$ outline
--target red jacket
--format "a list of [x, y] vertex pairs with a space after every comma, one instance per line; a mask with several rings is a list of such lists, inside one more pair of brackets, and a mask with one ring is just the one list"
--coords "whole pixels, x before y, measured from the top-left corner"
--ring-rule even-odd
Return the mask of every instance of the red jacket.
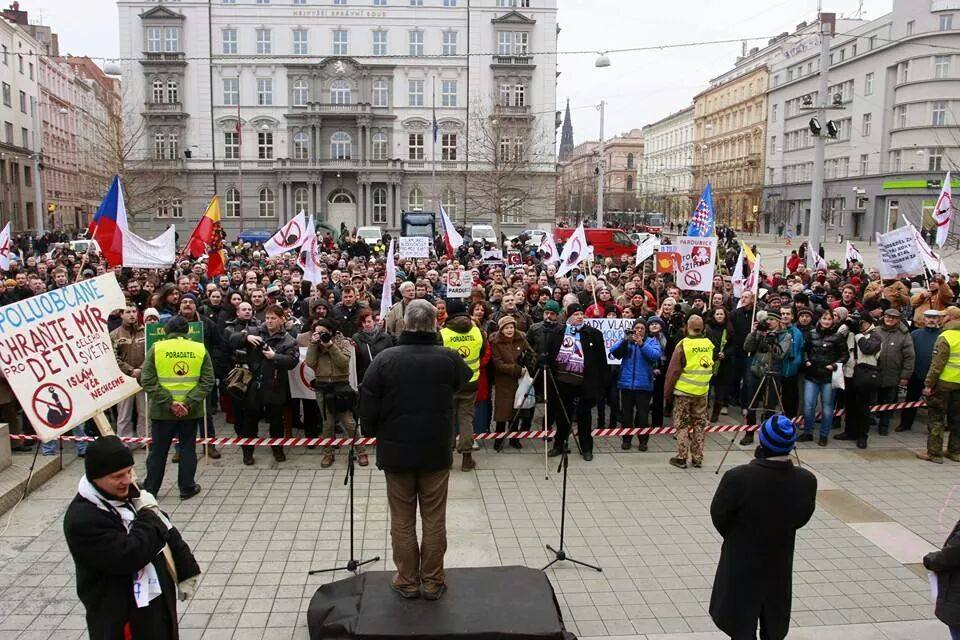
[[490, 377], [488, 374], [488, 366], [491, 360], [492, 352], [489, 341], [484, 339], [484, 348], [480, 359], [478, 385], [475, 402], [483, 402], [491, 399], [491, 390]]

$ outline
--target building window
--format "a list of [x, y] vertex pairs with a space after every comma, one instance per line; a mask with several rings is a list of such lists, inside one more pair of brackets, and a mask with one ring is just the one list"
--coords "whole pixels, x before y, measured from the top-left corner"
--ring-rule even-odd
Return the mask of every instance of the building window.
[[626, 167], [629, 171], [630, 170], [634, 168], [635, 160], [635, 156], [632, 152], [627, 155], [626, 163]]
[[499, 89], [499, 93], [500, 97], [499, 104], [502, 106], [509, 106], [511, 101], [512, 87], [510, 84], [501, 84]]
[[940, 79], [949, 77], [950, 73], [950, 65], [952, 56], [948, 55], [938, 55], [934, 57], [934, 77]]
[[174, 80], [168, 80], [166, 86], [167, 99], [166, 101], [171, 104], [175, 104], [179, 102], [178, 89], [178, 83]]
[[372, 93], [373, 107], [388, 107], [389, 93], [388, 82], [385, 80], [375, 80], [373, 84]]
[[333, 30], [333, 55], [344, 56], [348, 54], [348, 30]]
[[179, 36], [181, 30], [177, 27], [166, 27], [163, 29], [164, 41], [164, 52], [178, 52], [181, 50], [179, 44], [180, 40]]
[[239, 104], [239, 78], [225, 78], [222, 80], [223, 88], [223, 104], [226, 106], [235, 106]]
[[349, 82], [341, 79], [333, 81], [330, 86], [330, 102], [333, 104], [339, 104], [343, 105], [347, 104], [351, 104], [351, 88]]
[[441, 159], [444, 161], [457, 161], [457, 134], [451, 134], [445, 133], [441, 135]]
[[301, 212], [305, 212], [309, 209], [308, 196], [308, 190], [303, 187], [297, 187], [293, 193], [293, 204], [294, 212], [298, 213]]
[[928, 152], [928, 171], [935, 172], [943, 171], [943, 163], [944, 147], [931, 147]]
[[387, 0], [373, 0], [373, 5], [376, 6], [386, 6], [387, 4]]
[[441, 203], [444, 210], [451, 219], [456, 217], [458, 208], [458, 198], [456, 193], [453, 189], [448, 187], [443, 192], [441, 195]]
[[408, 198], [408, 208], [413, 211], [422, 211], [424, 203], [423, 191], [418, 187], [414, 187], [409, 193]]
[[270, 29], [262, 28], [258, 28], [256, 31], [256, 50], [257, 54], [268, 54], [272, 53], [272, 34]]
[[443, 0], [443, 6], [446, 7], [456, 7], [457, 5], [457, 0]]
[[774, 154], [776, 151], [776, 146], [777, 136], [773, 135], [770, 139], [770, 154]]
[[945, 31], [952, 30], [953, 18], [953, 14], [941, 14], [939, 17], [939, 31]]
[[409, 5], [411, 6], [422, 7], [423, 5], [423, 0], [409, 0]]
[[[166, 155], [166, 135], [163, 133], [155, 133], [154, 138], [154, 159], [159, 160], [165, 159]], [[9, 138], [12, 138], [12, 134], [8, 136], [8, 142], [11, 142]], [[12, 132], [12, 125], [8, 127]]]
[[266, 187], [259, 190], [258, 205], [258, 213], [260, 218], [271, 218], [275, 217], [275, 197], [272, 189]]
[[902, 171], [902, 154], [901, 150], [895, 150], [891, 152], [891, 168], [893, 172], [898, 172]]
[[513, 105], [517, 107], [521, 107], [526, 106], [526, 86], [522, 84], [518, 84], [514, 86], [514, 100]]
[[170, 133], [168, 136], [168, 159], [173, 160], [178, 159], [178, 134], [174, 133]]
[[900, 105], [895, 108], [895, 127], [899, 128], [903, 128], [907, 126], [907, 105]]
[[308, 52], [308, 33], [306, 29], [293, 29], [293, 55], [306, 55]]
[[238, 33], [237, 29], [224, 29], [222, 32], [222, 54], [238, 54]]
[[457, 80], [441, 80], [441, 107], [457, 107]]
[[293, 82], [293, 106], [306, 106], [309, 100], [309, 88], [308, 81], [304, 79], [298, 79]]
[[458, 33], [453, 31], [444, 31], [442, 34], [442, 54], [445, 56], [453, 56], [457, 55], [458, 41]]
[[498, 55], [527, 55], [529, 48], [529, 33], [525, 32], [497, 31]]
[[343, 160], [351, 159], [352, 153], [352, 141], [351, 137], [347, 132], [339, 131], [332, 135], [331, 140], [331, 158]]
[[[163, 104], [165, 94], [164, 89], [165, 85], [163, 81], [159, 79], [155, 79], [152, 84], [153, 89], [152, 96], [152, 100], [154, 104]], [[10, 107], [8, 99], [9, 86], [5, 82], [3, 86], [4, 96], [4, 104]]]
[[[162, 51], [162, 28], [158, 27], [148, 27], [146, 30], [146, 36], [147, 52], [152, 53], [157, 53]], [[6, 65], [6, 46], [4, 46], [4, 61]]]
[[387, 31], [383, 30], [375, 30], [373, 33], [373, 56], [387, 56]]
[[183, 213], [182, 198], [177, 198], [169, 199], [161, 198], [157, 202], [157, 218], [183, 218]]
[[631, 193], [634, 189], [634, 180], [633, 176], [628, 176], [626, 182], [626, 190]]
[[0, 49], [0, 52], [2, 52], [2, 60], [3, 64], [9, 66], [9, 53], [7, 45], [2, 45], [2, 49]]
[[258, 159], [263, 160], [269, 160], [273, 159], [273, 133], [269, 131], [258, 131]]
[[902, 62], [898, 64], [897, 69], [897, 79], [898, 83], [904, 83], [909, 82], [910, 70], [910, 61], [908, 60]]
[[372, 160], [381, 161], [387, 160], [388, 151], [387, 136], [384, 132], [378, 131], [372, 135], [372, 147], [371, 152]]
[[308, 136], [306, 132], [301, 131], [294, 134], [293, 139], [293, 151], [294, 159], [299, 160], [307, 160], [309, 148], [308, 143]]
[[862, 117], [862, 132], [863, 137], [868, 137], [871, 135], [872, 121], [872, 113], [865, 113]]
[[944, 101], [931, 102], [931, 124], [934, 126], [944, 126], [946, 123], [946, 117], [947, 103]]
[[239, 160], [240, 152], [239, 133], [235, 131], [226, 131], [224, 134], [224, 156], [226, 160]]
[[869, 154], [861, 154], [860, 159], [860, 175], [864, 176], [868, 174], [869, 158]]
[[375, 188], [372, 193], [372, 220], [373, 224], [387, 224], [387, 194], [385, 189], [381, 188]]
[[272, 78], [257, 78], [257, 103], [261, 106], [268, 106], [273, 105]]
[[906, 35], [908, 36], [913, 35], [915, 26], [915, 20], [911, 20], [906, 23]]
[[408, 85], [408, 103], [410, 107], [423, 106], [424, 104], [424, 80], [409, 80]]
[[865, 75], [864, 86], [864, 94], [865, 96], [873, 94], [874, 82], [874, 73], [872, 72]]
[[424, 56], [424, 32], [420, 30], [411, 30], [409, 33], [409, 56]]
[[408, 137], [408, 159], [412, 161], [422, 161], [424, 158], [424, 135], [421, 133], [410, 133]]
[[336, 5], [345, 5], [347, 4], [347, 0], [334, 0], [333, 4]]
[[240, 194], [237, 188], [231, 188], [227, 190], [225, 197], [225, 217], [232, 218], [240, 218]]

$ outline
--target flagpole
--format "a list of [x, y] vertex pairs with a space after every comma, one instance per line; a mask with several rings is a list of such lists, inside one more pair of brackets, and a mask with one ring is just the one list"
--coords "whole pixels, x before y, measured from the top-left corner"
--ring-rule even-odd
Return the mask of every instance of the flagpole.
[[433, 76], [432, 91], [432, 121], [431, 125], [432, 143], [431, 180], [431, 189], [434, 200], [433, 205], [433, 212], [435, 216], [438, 211], [438, 204], [439, 200], [436, 187], [436, 149], [438, 134], [438, 129], [436, 115], [436, 76]]
[[237, 185], [238, 201], [237, 214], [239, 218], [240, 228], [240, 233], [243, 233], [244, 221], [242, 213], [242, 199], [243, 195], [242, 184], [242, 130], [240, 106], [240, 95], [238, 90], [237, 103], [237, 153], [238, 181]]

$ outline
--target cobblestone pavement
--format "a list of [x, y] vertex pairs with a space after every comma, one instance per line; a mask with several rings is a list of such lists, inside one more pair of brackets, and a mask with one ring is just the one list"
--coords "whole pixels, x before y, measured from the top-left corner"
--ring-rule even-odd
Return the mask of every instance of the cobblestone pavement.
[[[603, 566], [603, 574], [562, 564], [549, 571], [568, 627], [580, 637], [720, 639], [706, 611], [721, 540], [710, 523], [709, 504], [720, 476], [712, 473], [730, 439], [710, 435], [704, 469], [680, 471], [666, 464], [674, 441], [668, 436], [652, 439], [650, 453], [620, 452], [618, 438], [599, 443], [593, 463], [571, 457], [566, 546], [573, 557]], [[947, 629], [933, 618], [929, 583], [918, 563], [925, 551], [939, 545], [960, 515], [960, 497], [953, 495], [960, 477], [960, 464], [933, 465], [912, 459], [926, 439], [922, 432], [871, 438], [871, 448], [862, 453], [845, 442], [832, 441], [827, 449], [803, 445], [799, 457], [821, 480], [817, 512], [797, 540], [791, 638], [896, 639], [946, 639]], [[204, 491], [192, 501], [178, 501], [174, 468], [169, 466], [161, 501], [194, 549], [205, 573], [195, 599], [181, 605], [181, 635], [184, 639], [245, 638], [307, 638], [305, 611], [317, 586], [335, 576], [308, 576], [306, 570], [344, 564], [349, 554], [343, 455], [331, 469], [319, 470], [319, 451], [296, 450], [279, 466], [263, 448], [254, 467], [243, 467], [238, 450], [226, 450], [222, 460], [202, 463], [198, 477]], [[477, 455], [478, 473], [452, 472], [448, 521], [449, 537], [448, 566], [543, 565], [550, 559], [543, 544], [558, 542], [561, 482], [553, 459], [546, 480], [542, 443], [526, 442], [523, 450], [495, 453], [488, 443]], [[61, 520], [83, 468], [69, 451], [66, 470], [22, 503], [0, 541], [0, 638], [86, 638], [82, 608], [75, 593], [73, 564], [63, 541]], [[358, 470], [356, 480], [358, 557], [383, 556], [371, 569], [392, 569], [384, 478], [372, 467]], [[726, 466], [748, 461], [750, 453], [734, 447]], [[30, 459], [18, 453], [15, 463], [28, 464]], [[135, 453], [142, 472], [143, 451]]]

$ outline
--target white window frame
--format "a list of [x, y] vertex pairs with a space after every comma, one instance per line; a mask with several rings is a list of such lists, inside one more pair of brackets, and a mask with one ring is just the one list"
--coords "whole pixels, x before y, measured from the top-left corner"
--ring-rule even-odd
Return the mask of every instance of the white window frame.
[[240, 218], [240, 193], [238, 189], [233, 186], [226, 191], [224, 198], [225, 206], [225, 217], [230, 218]]
[[424, 106], [424, 80], [410, 79], [408, 82], [408, 106], [415, 107], [420, 107]]
[[447, 56], [454, 56], [458, 55], [458, 32], [454, 31], [442, 31], [442, 55]]
[[408, 134], [408, 159], [411, 161], [423, 161], [425, 156], [424, 135], [422, 132], [412, 132]]
[[299, 213], [301, 210], [305, 212], [309, 210], [309, 190], [305, 187], [296, 187], [293, 192], [293, 209], [294, 213]]
[[255, 30], [256, 38], [256, 53], [259, 55], [268, 55], [272, 53], [272, 31], [268, 28], [258, 28]]
[[257, 131], [257, 138], [258, 160], [272, 160], [274, 157], [274, 140], [272, 131]]
[[345, 56], [349, 54], [349, 31], [345, 29], [334, 29], [331, 40], [333, 49], [333, 55], [338, 56]]
[[380, 187], [374, 188], [371, 195], [372, 205], [372, 224], [387, 224], [387, 194], [386, 189]]
[[946, 115], [948, 107], [947, 101], [942, 100], [940, 101], [935, 101], [931, 102], [931, 126], [946, 126]]
[[371, 138], [371, 159], [377, 161], [384, 161], [388, 159], [389, 147], [387, 134], [383, 131], [375, 131]]
[[308, 30], [304, 28], [293, 29], [292, 35], [293, 51], [293, 55], [307, 55], [309, 50], [308, 37]]
[[296, 160], [307, 160], [309, 157], [309, 137], [307, 133], [301, 130], [294, 133], [292, 138], [293, 146], [293, 158]]
[[458, 106], [458, 84], [457, 80], [445, 80], [441, 80], [441, 106], [443, 107], [454, 108]]
[[352, 159], [352, 137], [345, 131], [340, 130], [331, 135], [330, 142], [330, 154], [331, 159], [340, 160], [348, 160]]
[[[156, 27], [152, 26], [146, 28], [145, 43], [146, 41], [146, 51], [149, 53], [158, 53], [162, 52], [163, 42], [163, 31], [161, 27]], [[4, 60], [6, 65], [7, 53], [6, 46], [4, 46]]]
[[263, 218], [272, 218], [276, 217], [276, 197], [272, 189], [268, 187], [263, 187], [258, 193], [258, 217]]
[[408, 32], [408, 55], [416, 57], [420, 57], [424, 56], [424, 31], [420, 29], [413, 29]]
[[223, 106], [237, 106], [239, 103], [239, 80], [238, 76], [233, 78], [222, 78], [222, 88]]
[[422, 211], [424, 204], [424, 198], [422, 189], [418, 186], [414, 186], [408, 193], [408, 208], [412, 211]]
[[458, 157], [458, 135], [455, 133], [443, 133], [440, 135], [441, 151], [441, 161], [457, 161]]
[[950, 70], [952, 58], [952, 55], [934, 55], [934, 79], [944, 79], [950, 77]]
[[329, 99], [331, 104], [345, 105], [352, 104], [352, 89], [348, 80], [342, 79], [337, 79], [330, 83]]
[[869, 73], [865, 74], [864, 83], [864, 96], [872, 95], [874, 90], [874, 84], [875, 76], [873, 71]]
[[224, 160], [240, 160], [240, 147], [239, 134], [235, 131], [224, 131]]
[[222, 37], [222, 53], [227, 55], [236, 54], [238, 53], [238, 30], [235, 28], [226, 28], [221, 31]]
[[180, 27], [169, 26], [163, 28], [163, 51], [169, 53], [176, 53], [181, 51], [180, 42]]
[[273, 105], [273, 78], [257, 78], [257, 104], [260, 106], [269, 106]]
[[862, 122], [861, 133], [863, 137], [868, 137], [871, 135], [872, 127], [872, 113], [864, 113], [862, 116]]
[[292, 102], [293, 106], [306, 106], [310, 100], [309, 84], [308, 80], [301, 78], [293, 80], [292, 89]]
[[389, 107], [389, 82], [384, 79], [379, 79], [374, 81], [372, 87], [372, 107]]
[[384, 29], [377, 29], [372, 32], [373, 36], [373, 56], [388, 56], [388, 31]]

